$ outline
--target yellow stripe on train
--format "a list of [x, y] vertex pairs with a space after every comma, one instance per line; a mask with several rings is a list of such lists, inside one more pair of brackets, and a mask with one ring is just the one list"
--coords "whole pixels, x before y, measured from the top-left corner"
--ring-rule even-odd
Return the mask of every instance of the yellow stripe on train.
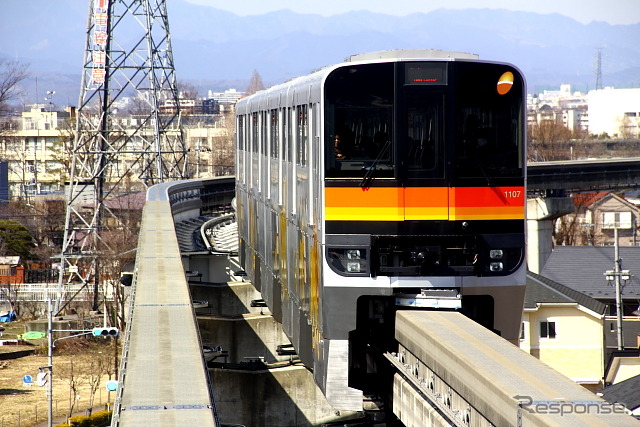
[[523, 207], [471, 207], [457, 208], [453, 207], [448, 210], [447, 207], [429, 208], [407, 208], [405, 213], [401, 207], [391, 207], [385, 208], [375, 207], [359, 208], [347, 207], [326, 207], [325, 212], [325, 219], [328, 221], [393, 221], [416, 220], [491, 220], [498, 219], [502, 220], [511, 219], [524, 219], [524, 211]]

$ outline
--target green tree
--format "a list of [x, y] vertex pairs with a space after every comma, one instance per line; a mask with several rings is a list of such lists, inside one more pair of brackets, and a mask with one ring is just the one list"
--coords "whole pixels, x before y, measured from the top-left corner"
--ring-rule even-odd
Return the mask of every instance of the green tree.
[[10, 220], [0, 220], [0, 251], [6, 255], [17, 255], [21, 257], [21, 262], [26, 263], [31, 257], [31, 249], [35, 247], [32, 236], [25, 226], [18, 222]]

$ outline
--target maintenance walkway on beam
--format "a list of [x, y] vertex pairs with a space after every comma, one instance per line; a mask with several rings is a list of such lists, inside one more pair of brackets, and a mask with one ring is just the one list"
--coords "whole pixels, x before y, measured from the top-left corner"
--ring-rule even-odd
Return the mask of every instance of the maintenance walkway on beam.
[[[202, 355], [199, 332], [182, 261], [174, 223], [175, 218], [194, 216], [189, 212], [199, 212], [203, 206], [204, 187], [201, 182], [188, 182], [156, 185], [149, 190], [143, 212], [130, 304], [131, 308], [123, 352], [118, 393], [111, 426], [172, 426], [185, 425], [203, 427], [219, 425], [208, 371]], [[218, 181], [219, 187], [233, 187], [233, 177]], [[215, 186], [208, 198], [224, 200], [223, 190], [216, 196]]]

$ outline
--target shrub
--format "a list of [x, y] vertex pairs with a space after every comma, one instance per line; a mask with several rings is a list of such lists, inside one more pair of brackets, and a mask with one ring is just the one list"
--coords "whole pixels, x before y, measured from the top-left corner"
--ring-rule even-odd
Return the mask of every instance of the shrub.
[[105, 426], [110, 424], [111, 416], [111, 411], [105, 411], [96, 412], [90, 416], [77, 416], [69, 418], [69, 424], [65, 423], [58, 425], [54, 427], [65, 427], [70, 425], [74, 427], [100, 427]]

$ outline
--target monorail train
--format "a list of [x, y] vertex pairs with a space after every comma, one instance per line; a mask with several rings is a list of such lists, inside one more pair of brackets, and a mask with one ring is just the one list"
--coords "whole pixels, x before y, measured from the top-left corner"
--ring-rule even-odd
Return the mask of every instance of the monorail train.
[[476, 55], [432, 50], [402, 50], [362, 54], [239, 100], [236, 107], [237, 165], [237, 215], [242, 265], [275, 316], [332, 406], [346, 410], [362, 410], [363, 394], [376, 394], [376, 364], [371, 349], [393, 350], [394, 314], [397, 309], [456, 309], [511, 341], [517, 343], [525, 289], [525, 121], [525, 83], [522, 75], [513, 65], [479, 60]]

